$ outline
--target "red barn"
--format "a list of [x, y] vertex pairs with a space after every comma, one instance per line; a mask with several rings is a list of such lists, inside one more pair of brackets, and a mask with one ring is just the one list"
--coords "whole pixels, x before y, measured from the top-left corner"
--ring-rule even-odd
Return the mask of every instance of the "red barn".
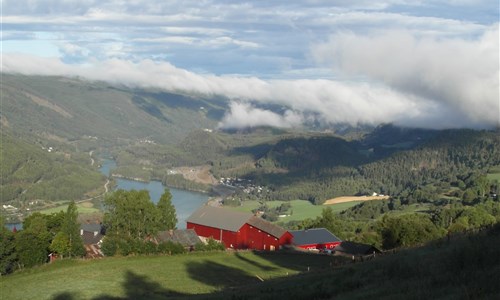
[[341, 240], [331, 233], [331, 232], [324, 228], [315, 228], [313, 229], [290, 231], [293, 236], [293, 240], [292, 244], [300, 248], [310, 250], [332, 250], [341, 243]]
[[224, 243], [227, 248], [242, 249], [271, 250], [272, 251], [278, 249], [283, 245], [291, 243], [292, 235], [284, 229], [249, 213], [240, 212], [209, 206], [202, 206], [187, 219], [187, 229], [194, 229], [197, 234], [202, 237], [215, 239]]

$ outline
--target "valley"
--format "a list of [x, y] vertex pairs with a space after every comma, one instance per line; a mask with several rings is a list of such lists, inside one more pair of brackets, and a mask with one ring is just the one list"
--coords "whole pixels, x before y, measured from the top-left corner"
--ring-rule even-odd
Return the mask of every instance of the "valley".
[[[402, 128], [389, 124], [339, 133], [310, 128], [284, 129], [261, 127], [230, 131], [216, 128], [220, 115], [207, 112], [226, 109], [221, 99], [198, 99], [193, 96], [114, 87], [98, 82], [72, 81], [69, 87], [62, 84], [61, 78], [33, 78], [8, 75], [5, 83], [7, 94], [1, 116], [2, 124], [1, 162], [2, 166], [1, 211], [3, 222], [18, 224], [36, 212], [55, 217], [75, 202], [80, 222], [103, 222], [103, 200], [115, 190], [148, 190], [153, 203], [157, 202], [166, 187], [170, 189], [177, 214], [176, 228], [185, 228], [187, 217], [201, 205], [221, 206], [234, 211], [251, 213], [288, 230], [325, 228], [342, 240], [372, 245], [385, 250], [409, 248], [490, 227], [500, 221], [500, 202], [498, 198], [500, 158], [500, 139], [497, 131], [463, 129], [433, 130]], [[284, 255], [285, 266], [257, 264], [278, 273], [257, 272], [260, 279], [271, 282], [294, 282], [304, 277], [316, 281], [316, 277], [294, 268]], [[214, 297], [227, 295], [226, 285], [198, 283], [190, 274], [181, 282], [172, 283], [179, 289], [174, 291], [156, 286], [161, 293], [183, 297], [190, 296], [181, 286], [196, 286], [201, 298], [213, 293]], [[155, 257], [165, 263], [178, 263], [179, 271], [190, 265], [200, 265], [212, 258], [199, 254], [180, 258]], [[244, 278], [229, 287], [238, 289], [249, 282], [256, 285], [254, 274], [233, 270]], [[232, 253], [213, 254], [215, 260], [227, 260], [237, 265]], [[110, 295], [125, 295], [115, 281], [108, 291]], [[248, 262], [260, 254], [245, 253], [235, 258]], [[312, 257], [308, 267], [330, 257]], [[111, 105], [97, 102], [106, 97], [115, 97]], [[223, 269], [214, 261], [205, 271]], [[115, 268], [131, 267], [117, 259]], [[341, 274], [350, 267], [343, 266], [331, 274]], [[72, 94], [77, 101], [69, 101], [65, 93]], [[35, 272], [52, 272], [49, 266]], [[133, 276], [122, 268], [122, 277]], [[81, 288], [74, 282], [72, 290], [77, 292]], [[81, 268], [68, 261], [68, 268]], [[53, 290], [55, 296], [64, 290]], [[69, 126], [67, 119], [77, 123]], [[28, 122], [19, 115], [27, 115]], [[198, 105], [204, 105], [200, 113]], [[24, 277], [22, 270], [17, 276]]]

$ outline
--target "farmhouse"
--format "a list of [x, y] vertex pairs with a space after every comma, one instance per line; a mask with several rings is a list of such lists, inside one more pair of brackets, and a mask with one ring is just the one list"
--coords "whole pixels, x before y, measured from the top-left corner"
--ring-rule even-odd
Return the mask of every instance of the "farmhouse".
[[102, 257], [103, 254], [100, 248], [101, 243], [103, 236], [103, 232], [101, 224], [80, 224], [80, 233], [86, 252], [85, 258], [95, 258]]
[[341, 240], [331, 233], [331, 232], [324, 228], [315, 228], [311, 229], [290, 231], [293, 236], [293, 240], [292, 244], [297, 247], [304, 249], [311, 250], [332, 250], [341, 243]]
[[273, 251], [280, 248], [284, 245], [291, 243], [292, 235], [284, 229], [249, 213], [239, 212], [216, 207], [206, 206], [202, 206], [192, 214], [187, 220], [187, 229], [192, 229], [201, 237], [208, 238], [212, 238], [221, 242], [228, 248], [239, 249], [244, 249], [267, 250]]

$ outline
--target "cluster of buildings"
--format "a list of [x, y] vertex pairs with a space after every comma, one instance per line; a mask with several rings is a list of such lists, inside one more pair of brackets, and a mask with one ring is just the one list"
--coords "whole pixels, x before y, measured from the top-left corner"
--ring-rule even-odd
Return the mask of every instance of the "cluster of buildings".
[[264, 187], [255, 185], [249, 180], [245, 179], [237, 178], [229, 178], [231, 177], [225, 178], [224, 177], [219, 179], [220, 184], [235, 188], [239, 188], [244, 192], [248, 194], [253, 192], [257, 193], [261, 193], [264, 189]]
[[[247, 249], [265, 251], [273, 251], [285, 248], [294, 248], [309, 251], [332, 254], [359, 255], [371, 255], [381, 252], [373, 246], [350, 242], [342, 241], [325, 228], [318, 228], [303, 230], [286, 230], [251, 213], [235, 211], [219, 207], [205, 205], [198, 208], [187, 220], [187, 229], [164, 231], [158, 233], [154, 238], [154, 242], [159, 243], [169, 241], [179, 243], [192, 251], [193, 246], [210, 238], [220, 242], [228, 249]], [[87, 251], [87, 258], [94, 258], [103, 256], [100, 247], [103, 236], [101, 225], [97, 224], [82, 224], [81, 229], [81, 235]]]
[[201, 239], [212, 238], [222, 243], [229, 249], [248, 249], [270, 251], [281, 249], [285, 247], [292, 247], [315, 252], [334, 253], [349, 255], [371, 255], [381, 252], [373, 246], [351, 242], [342, 241], [325, 228], [318, 228], [303, 230], [294, 230], [289, 231], [250, 213], [234, 211], [218, 207], [206, 206], [200, 206], [187, 220], [187, 230], [194, 230]]

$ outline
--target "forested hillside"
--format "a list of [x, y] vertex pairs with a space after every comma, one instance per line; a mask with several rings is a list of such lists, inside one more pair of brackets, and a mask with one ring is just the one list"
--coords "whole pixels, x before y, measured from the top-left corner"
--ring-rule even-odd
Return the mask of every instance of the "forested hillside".
[[77, 200], [94, 195], [97, 189], [102, 188], [106, 180], [95, 168], [90, 166], [90, 159], [88, 153], [79, 153], [55, 146], [46, 146], [30, 142], [14, 136], [4, 129], [1, 134], [0, 153], [1, 177], [0, 196], [2, 204], [10, 204], [17, 208], [30, 208], [43, 207], [47, 201], [62, 200]]

